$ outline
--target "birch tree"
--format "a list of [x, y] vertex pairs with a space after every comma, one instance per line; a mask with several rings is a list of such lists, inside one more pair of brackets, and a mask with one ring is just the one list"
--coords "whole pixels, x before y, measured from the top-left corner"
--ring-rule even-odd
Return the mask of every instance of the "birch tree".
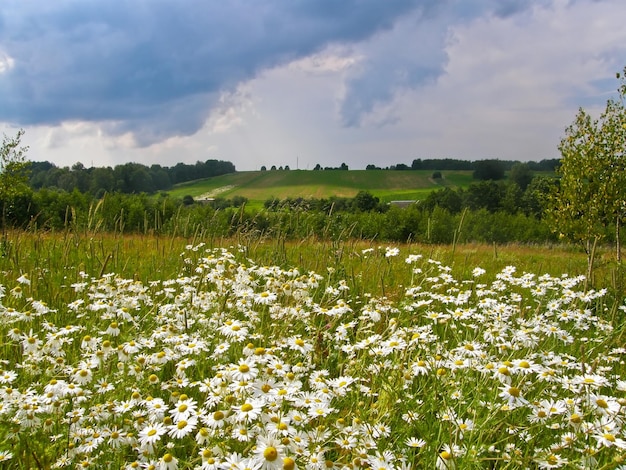
[[548, 214], [554, 229], [564, 237], [584, 244], [588, 257], [588, 278], [591, 277], [596, 248], [599, 241], [609, 233], [610, 227], [614, 227], [616, 236], [616, 258], [621, 262], [620, 229], [625, 214], [626, 204], [626, 114], [624, 104], [626, 92], [626, 83], [623, 74], [617, 74], [620, 83], [618, 98], [609, 100], [604, 111], [598, 119], [594, 119], [581, 107], [574, 121], [566, 130], [565, 137], [560, 141], [561, 164], [557, 171], [560, 178], [560, 183], [554, 194], [552, 207]]

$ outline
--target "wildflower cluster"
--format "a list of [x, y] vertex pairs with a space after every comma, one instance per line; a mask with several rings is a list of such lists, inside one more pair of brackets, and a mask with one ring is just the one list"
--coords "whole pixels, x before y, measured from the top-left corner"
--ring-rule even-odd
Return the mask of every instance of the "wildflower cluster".
[[491, 465], [515, 468], [598, 468], [609, 463], [618, 465], [625, 452], [626, 382], [623, 378], [626, 349], [610, 347], [613, 327], [602, 318], [604, 291], [579, 291], [582, 277], [517, 275], [514, 266], [505, 269], [488, 282], [480, 282], [487, 272], [476, 267], [470, 280], [455, 280], [449, 267], [414, 254], [402, 260], [394, 250], [384, 255], [411, 272], [413, 280], [401, 300], [351, 295], [347, 281], [310, 272], [257, 265], [241, 253], [197, 246], [184, 253], [185, 274], [175, 278], [144, 283], [107, 274], [99, 279], [84, 276], [72, 285], [74, 301], [54, 310], [41, 301], [10, 294], [1, 305], [0, 422], [0, 461], [33, 459], [32, 466], [171, 469], [422, 468], [483, 468]]

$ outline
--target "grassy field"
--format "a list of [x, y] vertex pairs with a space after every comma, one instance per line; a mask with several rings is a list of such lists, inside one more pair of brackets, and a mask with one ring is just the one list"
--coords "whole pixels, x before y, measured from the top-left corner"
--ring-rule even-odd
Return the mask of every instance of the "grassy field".
[[317, 171], [291, 170], [289, 171], [266, 171], [240, 172], [178, 185], [169, 192], [175, 197], [192, 196], [196, 198], [203, 195], [228, 198], [239, 196], [247, 197], [252, 203], [261, 202], [271, 198], [328, 198], [332, 196], [345, 197], [353, 197], [361, 190], [367, 190], [384, 201], [414, 199], [423, 199], [431, 190], [447, 186], [467, 186], [472, 180], [472, 172], [466, 171], [443, 172], [441, 180], [431, 180], [432, 171], [389, 171], [383, 170]]
[[[379, 276], [372, 276], [380, 267], [359, 254], [364, 250], [385, 248], [378, 243], [358, 240], [320, 241], [309, 239], [293, 242], [268, 238], [250, 238], [244, 235], [236, 239], [211, 239], [140, 235], [92, 234], [62, 233], [10, 231], [6, 233], [0, 248], [0, 271], [5, 281], [14, 280], [25, 273], [32, 281], [31, 289], [38, 291], [57, 288], [80, 279], [79, 272], [84, 272], [87, 276], [97, 278], [111, 271], [122, 277], [139, 279], [146, 282], [156, 278], [170, 278], [179, 274], [184, 267], [180, 255], [187, 245], [203, 242], [212, 248], [244, 246], [247, 254], [262, 264], [278, 264], [283, 268], [298, 267], [304, 271], [326, 272], [329, 268], [339, 269], [355, 280], [360, 276], [363, 289], [377, 295], [383, 295]], [[575, 275], [586, 273], [586, 254], [577, 248], [564, 246], [536, 246], [520, 245], [494, 246], [478, 244], [459, 245], [453, 249], [444, 245], [394, 244], [402, 247], [403, 252], [417, 252], [454, 268], [466, 277], [475, 266], [483, 266], [491, 272], [498, 272], [512, 264], [522, 271], [553, 275]], [[612, 251], [600, 249], [594, 281], [597, 286], [616, 287], [616, 275]], [[402, 286], [406, 280], [393, 279], [390, 285]], [[51, 293], [53, 299], [58, 293]]]
[[596, 275], [589, 289], [583, 288], [586, 256], [569, 247], [382, 245], [345, 240], [287, 242], [263, 237], [213, 240], [66, 232], [60, 233], [5, 232], [0, 247], [0, 467], [21, 469], [76, 468], [222, 469], [226, 468], [299, 469], [475, 469], [622, 468], [626, 448], [625, 309], [621, 267], [608, 262], [610, 253], [600, 253]]

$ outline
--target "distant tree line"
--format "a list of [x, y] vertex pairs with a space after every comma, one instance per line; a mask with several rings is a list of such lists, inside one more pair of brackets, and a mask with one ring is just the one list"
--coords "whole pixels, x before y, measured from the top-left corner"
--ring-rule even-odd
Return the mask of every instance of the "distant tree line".
[[327, 170], [349, 170], [348, 164], [344, 163], [340, 163], [342, 164], [338, 167], [323, 167], [318, 163], [313, 169], [314, 171]]
[[[414, 159], [410, 166], [404, 163], [399, 163], [383, 167], [372, 164], [368, 164], [365, 169], [368, 170], [423, 170], [446, 171], [475, 171], [475, 179], [503, 179], [506, 171], [511, 171], [514, 166], [522, 163], [527, 166], [528, 170], [540, 172], [554, 172], [559, 164], [559, 159], [544, 159], [538, 162], [536, 161], [522, 162], [514, 160], [507, 160], [489, 159], [472, 161], [447, 158], [445, 159]], [[349, 166], [345, 163], [341, 163], [338, 167], [329, 166], [323, 167], [318, 163], [314, 166], [313, 171], [332, 170], [349, 170]], [[280, 166], [272, 165], [269, 169], [271, 171], [286, 171], [291, 170], [289, 166]], [[260, 171], [269, 171], [266, 165], [260, 167]]]
[[[504, 172], [512, 170], [513, 166], [522, 162], [514, 160], [507, 160], [489, 159], [472, 161], [456, 159], [447, 158], [443, 159], [414, 159], [410, 166], [404, 163], [400, 163], [384, 167], [377, 166], [373, 164], [368, 164], [365, 170], [420, 170], [453, 171], [472, 171], [479, 170], [483, 168], [497, 168], [504, 176]], [[559, 165], [559, 159], [544, 159], [538, 162], [530, 161], [525, 163], [531, 171], [538, 171], [553, 172]], [[479, 179], [494, 179], [492, 178], [476, 178]]]
[[[313, 169], [314, 171], [329, 170], [348, 170], [349, 168], [347, 164], [343, 163], [338, 167], [322, 167], [318, 162]], [[282, 166], [276, 167], [276, 165], [272, 165], [270, 168], [270, 171], [289, 171], [290, 169], [289, 165]], [[264, 165], [260, 167], [260, 171], [267, 171], [267, 167]]]
[[88, 193], [99, 198], [106, 193], [120, 192], [125, 193], [151, 193], [170, 189], [174, 184], [236, 172], [235, 166], [230, 162], [209, 159], [204, 162], [199, 161], [194, 164], [179, 163], [172, 167], [166, 167], [156, 164], [148, 166], [137, 163], [128, 163], [112, 167], [95, 167], [87, 168], [81, 163], [77, 163], [70, 167], [59, 167], [47, 161], [30, 163], [30, 186], [36, 190], [44, 188], [64, 190], [70, 192], [76, 189], [82, 193]]

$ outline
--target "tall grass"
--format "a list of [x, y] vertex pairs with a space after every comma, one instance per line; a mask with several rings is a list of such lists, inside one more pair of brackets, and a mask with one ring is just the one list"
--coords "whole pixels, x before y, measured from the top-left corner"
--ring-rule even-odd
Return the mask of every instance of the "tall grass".
[[[489, 272], [495, 273], [510, 265], [516, 266], [520, 271], [548, 274], [555, 276], [587, 274], [587, 259], [585, 253], [575, 247], [563, 245], [498, 245], [476, 244], [430, 245], [389, 243], [352, 238], [349, 227], [334, 235], [329, 225], [322, 240], [312, 234], [296, 241], [287, 236], [285, 227], [263, 233], [241, 230], [229, 237], [222, 237], [193, 225], [182, 217], [177, 220], [177, 228], [172, 235], [136, 234], [124, 234], [120, 231], [114, 232], [65, 230], [61, 232], [6, 230], [0, 245], [0, 270], [7, 279], [14, 279], [25, 273], [36, 282], [43, 272], [51, 284], [58, 286], [66, 284], [65, 279], [78, 279], [78, 273], [83, 272], [91, 277], [100, 277], [108, 272], [145, 281], [157, 277], [167, 278], [178, 275], [182, 267], [180, 254], [187, 245], [204, 242], [209, 248], [243, 246], [248, 254], [260, 263], [279, 265], [286, 268], [297, 266], [301, 269], [324, 273], [329, 269], [365, 278], [363, 288], [373, 294], [380, 294], [381, 279], [385, 272], [386, 259], [361, 253], [369, 248], [379, 252], [388, 246], [399, 246], [408, 251], [418, 251], [455, 269], [466, 277], [476, 265], [483, 267]], [[600, 249], [594, 276], [590, 281], [593, 287], [607, 287], [619, 296], [624, 294], [623, 269], [612, 260], [612, 251], [608, 248]], [[403, 286], [407, 280], [400, 278], [386, 279], [386, 284]]]

